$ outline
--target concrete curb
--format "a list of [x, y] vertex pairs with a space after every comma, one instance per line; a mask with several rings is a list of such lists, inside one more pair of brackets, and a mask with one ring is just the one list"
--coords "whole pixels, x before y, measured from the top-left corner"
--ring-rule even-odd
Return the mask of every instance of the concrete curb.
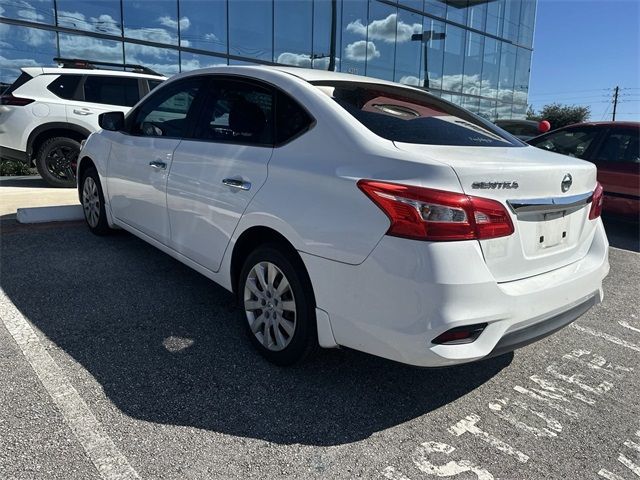
[[54, 222], [71, 221], [84, 220], [84, 214], [81, 205], [65, 205], [63, 206], [31, 207], [29, 208], [18, 208], [16, 218], [17, 222], [24, 224], [37, 223]]

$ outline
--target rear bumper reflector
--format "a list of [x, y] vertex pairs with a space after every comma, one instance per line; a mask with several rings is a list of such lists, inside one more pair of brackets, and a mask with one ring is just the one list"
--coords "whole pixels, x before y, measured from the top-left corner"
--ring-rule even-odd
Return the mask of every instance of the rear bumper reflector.
[[432, 343], [437, 344], [451, 345], [466, 344], [474, 342], [486, 328], [487, 323], [470, 325], [458, 327], [448, 330], [432, 340]]

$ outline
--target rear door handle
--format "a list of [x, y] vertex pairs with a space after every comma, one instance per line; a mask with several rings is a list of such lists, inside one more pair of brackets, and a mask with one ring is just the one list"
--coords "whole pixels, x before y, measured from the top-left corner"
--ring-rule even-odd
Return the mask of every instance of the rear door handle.
[[228, 178], [222, 179], [222, 183], [230, 187], [235, 188], [236, 188], [247, 191], [251, 188], [251, 183], [236, 179]]
[[87, 115], [91, 115], [92, 113], [91, 111], [87, 110], [82, 110], [74, 109], [73, 112], [74, 113], [78, 115], [86, 116]]
[[151, 161], [149, 164], [152, 168], [160, 170], [161, 169], [162, 170], [166, 169], [166, 163], [161, 161]]

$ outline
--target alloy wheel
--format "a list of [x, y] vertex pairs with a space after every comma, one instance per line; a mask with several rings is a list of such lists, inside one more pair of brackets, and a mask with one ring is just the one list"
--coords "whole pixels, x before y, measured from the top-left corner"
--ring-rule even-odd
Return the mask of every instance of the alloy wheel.
[[78, 152], [73, 148], [66, 146], [61, 146], [52, 149], [47, 155], [45, 162], [46, 167], [49, 173], [62, 180], [71, 180], [75, 179], [74, 169], [77, 163]]
[[245, 281], [244, 296], [244, 307], [248, 323], [253, 334], [264, 347], [272, 351], [281, 351], [289, 345], [295, 333], [297, 319], [295, 298], [290, 283], [282, 271], [273, 263], [265, 261], [257, 264], [251, 269]]
[[97, 186], [93, 178], [89, 176], [85, 179], [83, 187], [83, 199], [82, 203], [86, 220], [90, 227], [95, 228], [97, 227], [100, 217], [100, 201]]

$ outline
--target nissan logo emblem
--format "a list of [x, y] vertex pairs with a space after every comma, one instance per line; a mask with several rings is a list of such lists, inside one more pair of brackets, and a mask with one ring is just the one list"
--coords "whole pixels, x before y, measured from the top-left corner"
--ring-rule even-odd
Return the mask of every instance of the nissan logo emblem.
[[567, 173], [564, 177], [561, 183], [561, 189], [563, 193], [568, 191], [570, 188], [572, 184], [572, 178], [571, 174]]

